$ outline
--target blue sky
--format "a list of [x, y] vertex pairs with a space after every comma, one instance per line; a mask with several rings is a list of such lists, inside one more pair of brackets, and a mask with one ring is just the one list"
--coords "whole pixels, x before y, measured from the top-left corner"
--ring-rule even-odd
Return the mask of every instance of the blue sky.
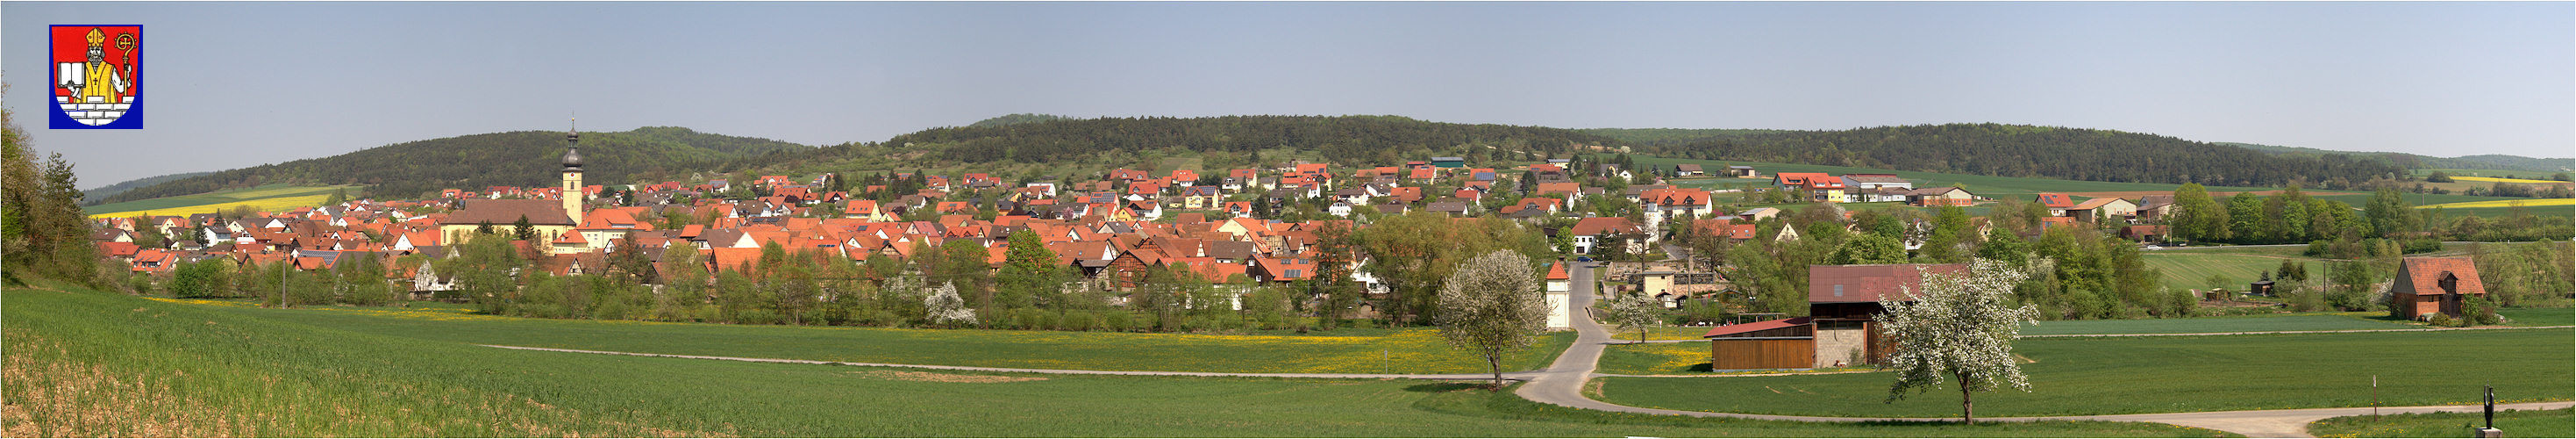
[[138, 131], [45, 130], [41, 98], [7, 100], [39, 147], [75, 160], [87, 187], [166, 173], [215, 170], [331, 155], [403, 141], [512, 130], [559, 130], [576, 111], [588, 131], [670, 126], [815, 144], [882, 140], [897, 134], [1022, 111], [1080, 116], [1200, 116], [1236, 114], [1395, 114], [1435, 121], [1555, 126], [1827, 129], [1927, 123], [1988, 122], [2116, 129], [2193, 139], [2452, 156], [2490, 153], [2567, 158], [2576, 146], [2576, 3], [615, 3], [0, 3], [0, 67], [17, 96], [43, 96], [45, 24], [144, 24], [148, 128]]

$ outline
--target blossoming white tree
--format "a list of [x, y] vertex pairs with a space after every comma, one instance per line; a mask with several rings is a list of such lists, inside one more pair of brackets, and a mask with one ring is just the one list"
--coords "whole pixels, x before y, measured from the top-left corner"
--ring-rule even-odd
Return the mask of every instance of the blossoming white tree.
[[969, 308], [958, 294], [954, 283], [950, 282], [933, 289], [924, 300], [928, 320], [933, 324], [951, 325], [955, 324], [976, 325], [977, 319], [973, 309]]
[[2038, 312], [2035, 306], [2007, 307], [2006, 302], [2014, 286], [2026, 278], [2027, 274], [1995, 260], [1977, 259], [1968, 273], [1956, 275], [1923, 273], [1922, 287], [1911, 302], [1881, 302], [1887, 311], [1875, 317], [1895, 347], [1888, 363], [1898, 374], [1887, 401], [1891, 403], [1913, 392], [1926, 391], [1954, 378], [1962, 397], [1963, 423], [1974, 423], [1972, 392], [1991, 390], [2003, 385], [2028, 392], [2030, 386], [2012, 354], [2012, 342], [2019, 338], [2018, 329], [2025, 323], [2034, 322]]
[[1505, 353], [1530, 346], [1538, 332], [1544, 329], [1546, 312], [1540, 281], [1529, 258], [1509, 250], [1499, 250], [1464, 261], [1445, 281], [1438, 293], [1436, 322], [1442, 335], [1453, 347], [1471, 351], [1485, 358], [1493, 375], [1493, 388], [1499, 390], [1503, 385], [1499, 361]]
[[1612, 324], [1622, 331], [1635, 330], [1640, 344], [1646, 340], [1646, 330], [1660, 322], [1662, 315], [1662, 307], [1658, 300], [1640, 293], [1616, 293], [1617, 297], [1609, 301], [1608, 317]]

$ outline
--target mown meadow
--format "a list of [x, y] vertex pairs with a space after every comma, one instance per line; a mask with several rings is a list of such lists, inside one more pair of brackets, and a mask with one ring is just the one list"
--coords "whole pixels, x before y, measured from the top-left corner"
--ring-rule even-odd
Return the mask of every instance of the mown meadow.
[[775, 364], [506, 350], [352, 330], [305, 322], [323, 313], [253, 313], [225, 307], [151, 300], [42, 283], [0, 292], [0, 326], [8, 333], [0, 394], [13, 404], [0, 426], [8, 436], [631, 436], [672, 437], [779, 436], [1248, 436], [1461, 436], [2050, 437], [2213, 437], [2224, 433], [2156, 424], [2096, 422], [1987, 423], [1803, 423], [1601, 413], [1543, 405], [1464, 384], [1406, 380], [1314, 380], [985, 374], [821, 365]]
[[[2494, 384], [2500, 402], [2568, 400], [2576, 386], [2576, 353], [2567, 349], [2570, 329], [2512, 329], [2502, 330], [2264, 335], [2024, 339], [2015, 346], [2032, 388], [2030, 392], [2006, 390], [1976, 394], [1978, 416], [2080, 415], [2367, 406], [2373, 401], [2372, 376], [2379, 377], [2378, 399], [2385, 406], [2466, 404], [2479, 400], [2481, 385]], [[1884, 403], [1892, 377], [1882, 373], [1861, 374], [1710, 378], [1601, 378], [1598, 400], [1625, 405], [1683, 410], [1799, 415], [1939, 417], [1959, 415], [1957, 391], [1934, 389], [1894, 403]]]
[[[207, 306], [212, 311], [279, 319], [347, 331], [444, 342], [629, 352], [877, 363], [1063, 369], [1267, 373], [1486, 373], [1483, 360], [1451, 348], [1431, 329], [1340, 329], [1303, 335], [1282, 331], [1247, 335], [786, 326], [526, 318], [468, 314], [457, 308], [413, 309], [371, 307], [258, 308], [242, 301], [161, 299], [169, 302]], [[1551, 362], [1573, 338], [1572, 332], [1556, 332], [1505, 360], [1509, 371], [1537, 369]]]

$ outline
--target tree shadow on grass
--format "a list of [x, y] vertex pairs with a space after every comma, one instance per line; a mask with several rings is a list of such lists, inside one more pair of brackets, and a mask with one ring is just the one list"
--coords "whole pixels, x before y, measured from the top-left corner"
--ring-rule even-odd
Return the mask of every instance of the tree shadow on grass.
[[1439, 382], [1433, 383], [1419, 384], [1405, 387], [1404, 390], [1409, 392], [1430, 393], [1442, 393], [1462, 390], [1477, 389], [1487, 389], [1488, 382]]

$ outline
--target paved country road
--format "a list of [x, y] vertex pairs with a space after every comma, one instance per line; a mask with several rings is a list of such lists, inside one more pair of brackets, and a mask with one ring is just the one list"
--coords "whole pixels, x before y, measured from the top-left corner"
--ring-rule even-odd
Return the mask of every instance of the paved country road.
[[[1572, 345], [1547, 368], [1536, 371], [1504, 373], [1505, 379], [1525, 381], [1516, 394], [1532, 401], [1582, 409], [1645, 414], [1820, 422], [1903, 421], [1948, 421], [1956, 418], [1833, 417], [1750, 414], [1655, 409], [1612, 404], [1587, 398], [1581, 389], [1592, 377], [1621, 375], [1594, 374], [1605, 345], [1618, 342], [1590, 316], [1593, 299], [1592, 264], [1570, 262], [1572, 323], [1579, 335]], [[2370, 407], [2076, 416], [2014, 417], [1980, 418], [1987, 421], [2090, 420], [2162, 423], [2225, 431], [2256, 437], [2310, 437], [2305, 430], [2307, 424], [2325, 418], [2372, 414]], [[1339, 379], [1418, 379], [1480, 381], [1492, 378], [1490, 374], [1363, 374], [1247, 373], [1039, 369], [844, 362], [641, 353], [493, 345], [481, 345], [494, 348], [579, 353], [796, 364], [817, 364], [993, 372], [1101, 375], [1304, 378]], [[2377, 413], [2475, 412], [2482, 409], [2479, 405], [2457, 406], [2382, 407]], [[2555, 409], [2576, 406], [2576, 401], [2500, 404], [2497, 409]], [[1711, 379], [1753, 375], [1705, 375]], [[2207, 334], [2149, 334], [2154, 335], [2211, 335]], [[2315, 331], [2283, 331], [2287, 333]]]

